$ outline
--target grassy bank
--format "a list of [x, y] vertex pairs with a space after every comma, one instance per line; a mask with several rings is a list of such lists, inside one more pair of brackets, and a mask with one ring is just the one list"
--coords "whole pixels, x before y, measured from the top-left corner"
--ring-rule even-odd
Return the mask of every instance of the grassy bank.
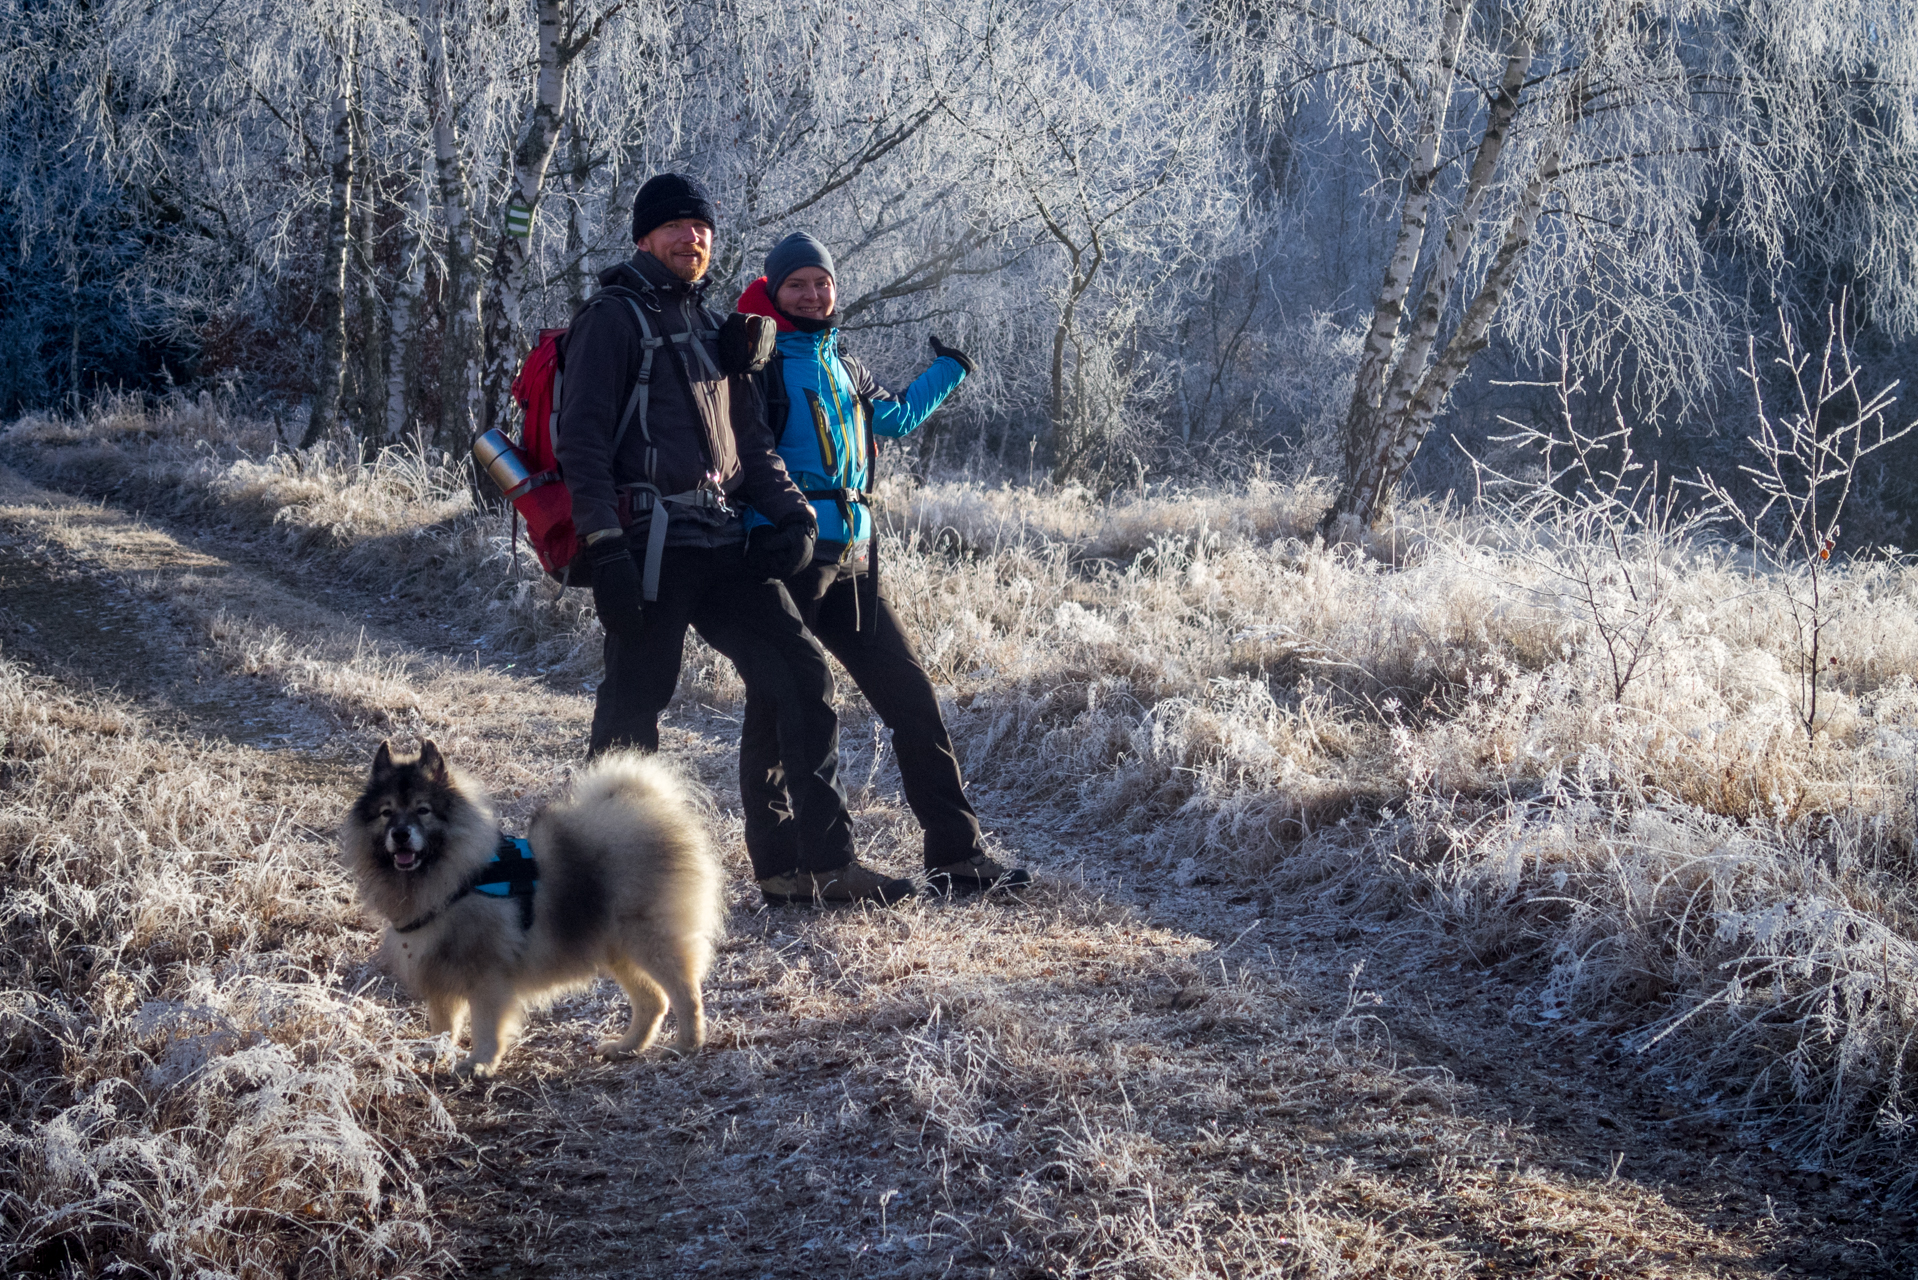
[[[1479, 960], [1526, 976], [1519, 1018], [1607, 1036], [1689, 1087], [1700, 1108], [1757, 1126], [1813, 1163], [1850, 1163], [1898, 1181], [1914, 1103], [1906, 1044], [1918, 1029], [1918, 914], [1912, 869], [1918, 748], [1918, 574], [1901, 559], [1874, 558], [1827, 570], [1817, 711], [1806, 726], [1803, 628], [1777, 574], [1756, 573], [1733, 549], [1703, 541], [1647, 546], [1471, 512], [1412, 509], [1377, 543], [1327, 548], [1312, 537], [1323, 491], [1272, 484], [1115, 498], [953, 480], [888, 492], [885, 579], [939, 683], [966, 770], [1109, 847], [1116, 863], [1268, 891], [1315, 893], [1353, 913], [1403, 918], [1461, 939]], [[0, 456], [35, 476], [211, 527], [436, 606], [484, 612], [491, 646], [553, 671], [593, 673], [597, 627], [582, 593], [558, 593], [521, 549], [516, 569], [503, 517], [472, 510], [461, 472], [392, 454], [372, 464], [278, 448], [269, 429], [200, 405], [157, 414], [109, 405], [81, 423], [29, 418], [8, 430]], [[707, 693], [723, 705], [739, 691], [724, 674]], [[1656, 607], [1633, 594], [1656, 567]]]
[[314, 827], [331, 823], [331, 793], [289, 790], [269, 760], [249, 751], [212, 752], [147, 725], [128, 707], [73, 696], [0, 661], [0, 847], [5, 849], [4, 957], [0, 959], [0, 1078], [8, 1119], [0, 1216], [6, 1220], [7, 1271], [97, 1275], [110, 1260], [134, 1274], [405, 1274], [441, 1263], [417, 1160], [451, 1140], [452, 1122], [413, 1070], [418, 1051], [384, 1003], [361, 995], [368, 955], [347, 885]]

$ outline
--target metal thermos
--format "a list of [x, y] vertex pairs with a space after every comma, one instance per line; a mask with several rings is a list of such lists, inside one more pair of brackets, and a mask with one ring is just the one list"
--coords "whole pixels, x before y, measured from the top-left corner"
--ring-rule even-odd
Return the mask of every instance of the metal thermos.
[[471, 450], [475, 460], [508, 499], [516, 497], [532, 478], [533, 473], [523, 452], [499, 427], [484, 433], [475, 440]]

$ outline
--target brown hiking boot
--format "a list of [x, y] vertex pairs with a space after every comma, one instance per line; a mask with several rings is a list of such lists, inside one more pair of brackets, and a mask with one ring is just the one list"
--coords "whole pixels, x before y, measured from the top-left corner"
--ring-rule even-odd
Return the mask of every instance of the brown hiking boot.
[[809, 905], [819, 901], [827, 903], [869, 901], [889, 906], [914, 896], [916, 887], [907, 879], [885, 876], [854, 861], [824, 872], [799, 870], [780, 876], [768, 877], [757, 882], [767, 903], [771, 905]]
[[928, 874], [929, 887], [932, 891], [952, 895], [999, 890], [1017, 890], [1032, 884], [1031, 875], [1023, 869], [1006, 867], [984, 854], [977, 854], [965, 860], [929, 869]]

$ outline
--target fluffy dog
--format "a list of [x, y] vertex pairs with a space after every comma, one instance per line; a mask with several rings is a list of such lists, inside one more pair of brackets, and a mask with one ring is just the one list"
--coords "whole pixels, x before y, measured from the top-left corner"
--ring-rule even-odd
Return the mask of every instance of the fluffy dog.
[[427, 1004], [431, 1030], [458, 1035], [464, 1013], [471, 1011], [472, 1045], [457, 1069], [466, 1074], [491, 1075], [518, 1030], [524, 1009], [608, 972], [629, 994], [632, 1018], [625, 1036], [598, 1046], [603, 1055], [640, 1051], [651, 1043], [670, 1001], [679, 1052], [693, 1052], [705, 1039], [701, 994], [722, 920], [719, 866], [680, 783], [662, 764], [634, 754], [606, 755], [577, 779], [569, 799], [543, 808], [530, 823], [529, 838], [538, 879], [528, 918], [520, 900], [473, 891], [486, 878], [501, 837], [494, 811], [484, 791], [427, 741], [415, 758], [398, 758], [386, 742], [376, 752], [368, 785], [341, 825], [341, 849], [364, 906], [387, 921], [382, 954], [396, 975]]

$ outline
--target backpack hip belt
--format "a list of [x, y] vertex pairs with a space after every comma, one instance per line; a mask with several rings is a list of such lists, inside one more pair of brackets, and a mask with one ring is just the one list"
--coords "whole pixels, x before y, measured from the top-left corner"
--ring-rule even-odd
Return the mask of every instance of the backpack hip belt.
[[703, 487], [667, 495], [660, 494], [654, 486], [642, 482], [618, 487], [616, 491], [621, 528], [629, 526], [635, 515], [650, 512], [642, 580], [642, 599], [647, 602], [657, 601], [661, 565], [672, 506], [723, 513], [729, 517], [735, 513], [723, 493], [712, 487]]
[[839, 562], [844, 563], [852, 558], [853, 550], [857, 543], [854, 537], [856, 530], [851, 507], [856, 504], [872, 508], [871, 498], [864, 490], [848, 487], [802, 490], [803, 496], [810, 501], [829, 501], [835, 503], [846, 530], [846, 539], [838, 558]]

